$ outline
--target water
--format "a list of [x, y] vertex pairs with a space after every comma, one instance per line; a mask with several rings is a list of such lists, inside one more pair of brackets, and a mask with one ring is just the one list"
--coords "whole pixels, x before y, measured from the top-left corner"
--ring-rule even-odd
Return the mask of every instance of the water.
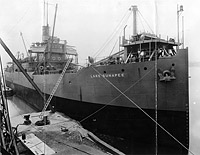
[[9, 97], [7, 101], [8, 101], [8, 102], [9, 113], [11, 120], [13, 116], [14, 117], [25, 114], [35, 112], [35, 110], [28, 105], [23, 101], [15, 96], [11, 97]]
[[[194, 153], [195, 155], [199, 155], [200, 153], [200, 83], [200, 67], [190, 67], [189, 74], [192, 77], [189, 79], [189, 83], [190, 107], [190, 151]], [[16, 116], [26, 114], [24, 113], [29, 113], [34, 112], [34, 109], [29, 106], [24, 102], [18, 98], [14, 96], [14, 97], [8, 99], [8, 103], [10, 115], [11, 119]]]
[[190, 97], [189, 102], [190, 100], [190, 149], [195, 155], [199, 155], [200, 153], [200, 80], [200, 67], [190, 67], [190, 72], [189, 74], [191, 77], [189, 81], [190, 91], [189, 90]]

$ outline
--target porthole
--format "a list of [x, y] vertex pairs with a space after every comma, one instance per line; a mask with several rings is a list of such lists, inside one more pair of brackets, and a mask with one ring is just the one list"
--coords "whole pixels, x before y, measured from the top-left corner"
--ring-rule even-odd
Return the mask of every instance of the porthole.
[[45, 68], [42, 66], [39, 67], [41, 71], [42, 70]]
[[106, 74], [106, 71], [104, 71], [104, 74]]
[[144, 70], [147, 70], [147, 67], [144, 67]]
[[174, 62], [172, 65], [173, 66], [175, 66]]
[[123, 69], [120, 71], [124, 72], [124, 69]]

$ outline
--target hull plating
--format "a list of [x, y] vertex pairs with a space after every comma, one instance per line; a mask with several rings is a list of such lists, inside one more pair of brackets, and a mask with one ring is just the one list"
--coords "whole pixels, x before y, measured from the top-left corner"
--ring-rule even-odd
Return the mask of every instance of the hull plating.
[[[169, 70], [173, 65], [175, 68], [176, 79], [169, 82], [163, 82], [159, 81], [159, 76], [157, 81], [155, 81], [155, 73], [154, 62], [150, 61], [140, 63], [136, 63], [105, 66], [93, 67], [84, 68], [77, 73], [65, 74], [64, 78], [61, 82], [51, 104], [59, 111], [63, 112], [72, 118], [80, 121], [83, 126], [96, 133], [102, 133], [119, 137], [117, 143], [111, 141], [112, 145], [118, 148], [128, 154], [155, 154], [156, 148], [159, 154], [186, 154], [189, 152], [158, 126], [158, 133], [156, 139], [156, 128], [155, 123], [136, 107], [135, 103], [139, 106], [155, 120], [155, 111], [155, 95], [156, 91], [155, 86], [157, 82], [157, 97], [158, 101], [157, 108], [157, 122], [161, 125], [172, 135], [185, 146], [189, 149], [189, 112], [188, 89], [188, 54], [187, 50], [180, 50], [174, 58], [158, 59], [158, 69], [163, 70]], [[6, 73], [7, 84], [22, 98], [27, 102], [39, 110], [42, 110], [44, 104], [42, 100], [20, 72]], [[56, 75], [31, 75], [34, 81], [46, 94], [50, 94], [60, 74]], [[125, 93], [133, 102], [131, 102], [117, 90]], [[109, 82], [99, 75], [98, 72], [108, 79]], [[46, 83], [44, 90], [44, 82]]]
[[[102, 106], [104, 105], [91, 103], [65, 99], [64, 98], [54, 97], [52, 102], [56, 110], [63, 112], [67, 115], [76, 120], [80, 122], [84, 127], [93, 132], [109, 143], [127, 154], [155, 154], [155, 150], [157, 149], [158, 154], [167, 154], [186, 155], [187, 151], [183, 147], [164, 131], [158, 127], [157, 145], [158, 147], [156, 148], [156, 142], [155, 123], [151, 120], [142, 112], [136, 108], [131, 108], [112, 106], [109, 105], [105, 107]], [[189, 148], [188, 131], [189, 131], [188, 124], [188, 113], [183, 111], [174, 111], [158, 110], [157, 117], [158, 115], [158, 123], [164, 127], [171, 134], [184, 145]], [[8, 85], [14, 86], [17, 95], [21, 97], [28, 103], [32, 105], [35, 109], [40, 110], [43, 108], [43, 102], [38, 94], [34, 90], [17, 85], [10, 84]], [[145, 110], [151, 117], [155, 119], [155, 110]], [[101, 132], [105, 135], [111, 135], [111, 137], [115, 137], [114, 141], [106, 136], [102, 136]], [[98, 109], [99, 111], [95, 113]]]

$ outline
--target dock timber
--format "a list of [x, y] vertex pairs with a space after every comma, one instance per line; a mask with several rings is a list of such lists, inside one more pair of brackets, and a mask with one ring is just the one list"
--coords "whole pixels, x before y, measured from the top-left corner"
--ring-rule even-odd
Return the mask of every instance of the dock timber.
[[[29, 150], [34, 154], [49, 154], [47, 155], [53, 154], [57, 155], [66, 154], [70, 155], [79, 154], [100, 154], [105, 155], [112, 154], [107, 152], [107, 150], [112, 151], [113, 154], [118, 154], [123, 155], [123, 153], [112, 147], [99, 139], [93, 134], [85, 129], [77, 122], [67, 117], [60, 113], [52, 113], [46, 110], [45, 114], [48, 118], [49, 124], [45, 125], [40, 125], [42, 124], [37, 125], [39, 120], [41, 124], [41, 120], [39, 117], [40, 113], [32, 113], [23, 116], [25, 117], [19, 116], [15, 117], [11, 120], [12, 126], [16, 128], [18, 135], [17, 135], [23, 147], [19, 147], [19, 152], [23, 152], [25, 148]], [[27, 117], [31, 117], [27, 124]], [[98, 144], [96, 143], [98, 140]]]

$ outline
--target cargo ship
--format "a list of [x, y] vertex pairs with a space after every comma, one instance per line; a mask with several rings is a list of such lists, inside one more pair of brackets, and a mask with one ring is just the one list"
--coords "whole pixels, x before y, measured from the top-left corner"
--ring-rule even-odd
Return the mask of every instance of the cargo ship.
[[[75, 47], [68, 45], [66, 41], [50, 35], [49, 25], [43, 26], [42, 42], [37, 42], [32, 44], [29, 50], [29, 56], [18, 60], [31, 78], [40, 89], [47, 97], [51, 96], [53, 88], [58, 83], [57, 88], [50, 103], [56, 111], [62, 112], [81, 123], [86, 128], [96, 133], [101, 133], [118, 137], [119, 143], [115, 144], [122, 151], [127, 154], [188, 154], [189, 144], [189, 108], [188, 85], [188, 48], [180, 49], [180, 43], [171, 38], [163, 39], [154, 34], [146, 33], [138, 33], [135, 27], [132, 36], [128, 39], [122, 36], [121, 50], [99, 61], [95, 61], [92, 57], [88, 57], [88, 64], [84, 67], [80, 67], [78, 61], [78, 54]], [[13, 89], [15, 93], [40, 112], [44, 107], [44, 101], [18, 68], [14, 63], [10, 63], [5, 70], [6, 79], [7, 85]], [[136, 15], [137, 7], [133, 5], [132, 9], [134, 18]], [[58, 79], [62, 76], [64, 77], [57, 83]]]

